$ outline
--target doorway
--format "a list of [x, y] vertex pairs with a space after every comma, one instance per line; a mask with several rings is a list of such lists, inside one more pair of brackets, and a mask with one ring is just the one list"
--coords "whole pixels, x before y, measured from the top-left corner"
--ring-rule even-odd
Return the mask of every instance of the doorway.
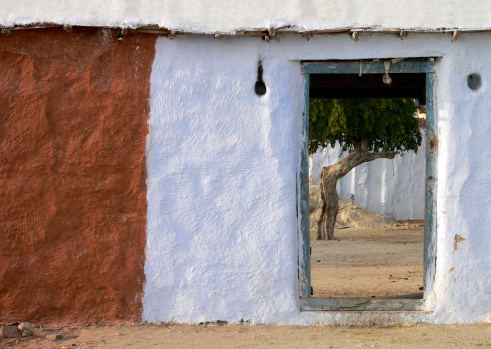
[[[299, 178], [300, 235], [299, 274], [301, 297], [301, 310], [422, 310], [424, 303], [424, 296], [432, 286], [434, 275], [434, 238], [436, 229], [434, 220], [435, 164], [436, 155], [433, 150], [434, 128], [434, 84], [433, 59], [424, 59], [315, 62], [302, 62], [302, 69], [304, 78], [305, 108], [303, 116], [303, 145]], [[308, 145], [309, 123], [309, 98], [412, 98], [420, 105], [425, 107], [425, 155], [424, 221], [414, 222], [402, 222], [376, 230], [347, 229], [338, 231], [341, 242], [329, 242], [311, 243], [311, 222], [309, 218], [313, 206], [308, 204], [314, 188], [309, 187], [309, 149]], [[380, 265], [367, 267], [358, 264], [365, 263], [368, 258], [381, 260]], [[352, 283], [343, 283], [342, 278], [350, 278], [350, 271], [360, 277]], [[398, 283], [399, 289], [394, 292], [389, 291], [391, 283]], [[373, 281], [378, 285], [366, 293], [368, 284]], [[407, 258], [401, 263], [399, 252], [404, 250]], [[321, 269], [325, 273], [320, 281], [312, 278], [321, 274]], [[378, 276], [386, 274], [387, 279], [383, 284]], [[384, 79], [392, 75], [390, 85]], [[372, 243], [372, 249], [366, 247]]]

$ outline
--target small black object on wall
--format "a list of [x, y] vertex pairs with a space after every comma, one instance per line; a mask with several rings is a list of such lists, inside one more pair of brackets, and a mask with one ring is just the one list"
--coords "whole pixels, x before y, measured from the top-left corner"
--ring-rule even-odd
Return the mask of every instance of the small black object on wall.
[[255, 93], [259, 96], [261, 96], [265, 94], [267, 89], [266, 90], [266, 86], [263, 80], [263, 71], [262, 62], [261, 59], [258, 63], [257, 78], [257, 80], [255, 84]]
[[475, 91], [479, 89], [480, 88], [482, 83], [481, 81], [481, 77], [479, 74], [475, 73], [474, 73], [467, 76], [467, 84], [470, 89]]

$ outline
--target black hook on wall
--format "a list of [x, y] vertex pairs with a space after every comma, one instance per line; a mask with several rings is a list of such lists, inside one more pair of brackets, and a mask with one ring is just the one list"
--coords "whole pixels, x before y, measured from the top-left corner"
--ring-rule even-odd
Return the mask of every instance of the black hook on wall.
[[263, 80], [263, 69], [262, 62], [263, 61], [259, 60], [258, 65], [257, 76], [257, 80], [255, 84], [255, 93], [259, 96], [261, 96], [265, 94], [267, 89], [266, 90], [266, 86]]

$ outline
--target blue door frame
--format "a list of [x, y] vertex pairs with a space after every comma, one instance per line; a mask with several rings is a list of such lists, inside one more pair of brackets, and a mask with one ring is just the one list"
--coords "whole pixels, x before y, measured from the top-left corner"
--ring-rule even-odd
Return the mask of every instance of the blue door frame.
[[436, 253], [436, 154], [435, 121], [435, 74], [433, 68], [434, 63], [433, 59], [422, 60], [402, 61], [391, 63], [388, 74], [407, 73], [426, 73], [426, 164], [425, 209], [424, 264], [424, 294], [423, 299], [394, 299], [365, 297], [347, 298], [311, 298], [310, 244], [310, 232], [308, 207], [309, 193], [309, 171], [308, 167], [309, 149], [308, 145], [309, 123], [309, 100], [310, 74], [366, 74], [382, 74], [386, 72], [383, 60], [375, 61], [353, 61], [307, 62], [301, 64], [304, 84], [305, 105], [303, 115], [301, 135], [302, 141], [300, 172], [298, 177], [297, 194], [299, 201], [299, 260], [300, 310], [363, 311], [423, 311], [425, 300], [433, 288], [435, 275]]

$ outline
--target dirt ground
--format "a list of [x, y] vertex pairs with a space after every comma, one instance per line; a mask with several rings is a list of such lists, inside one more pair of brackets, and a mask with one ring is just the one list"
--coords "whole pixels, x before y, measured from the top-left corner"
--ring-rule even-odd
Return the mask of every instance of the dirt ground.
[[357, 228], [335, 229], [335, 237], [341, 240], [325, 241], [311, 240], [312, 253], [311, 258], [311, 281], [314, 292], [313, 297], [385, 297], [422, 298], [423, 272], [424, 229], [422, 221], [408, 223], [399, 227], [377, 228]]
[[[429, 348], [433, 349], [464, 348], [491, 348], [491, 324], [457, 325], [423, 325], [408, 327], [361, 327], [315, 326], [306, 327], [296, 326], [273, 326], [244, 324], [240, 325], [218, 324], [213, 323], [200, 325], [180, 325], [176, 324], [146, 325], [136, 324], [128, 325], [60, 327], [56, 328], [36, 328], [36, 335], [21, 340], [13, 339], [0, 339], [0, 347], [5, 348], [107, 348], [285, 348], [358, 348], [362, 347], [373, 348]], [[62, 339], [56, 340], [46, 339], [48, 334], [62, 334]]]
[[334, 297], [372, 297], [423, 298], [424, 221], [413, 221], [397, 222], [381, 215], [367, 210], [353, 203], [340, 200], [334, 237], [338, 240], [326, 241], [316, 241], [317, 223], [321, 213], [322, 203], [319, 185], [309, 182], [309, 193], [310, 243], [312, 249], [311, 260], [311, 282], [313, 289], [313, 297], [317, 298]]

